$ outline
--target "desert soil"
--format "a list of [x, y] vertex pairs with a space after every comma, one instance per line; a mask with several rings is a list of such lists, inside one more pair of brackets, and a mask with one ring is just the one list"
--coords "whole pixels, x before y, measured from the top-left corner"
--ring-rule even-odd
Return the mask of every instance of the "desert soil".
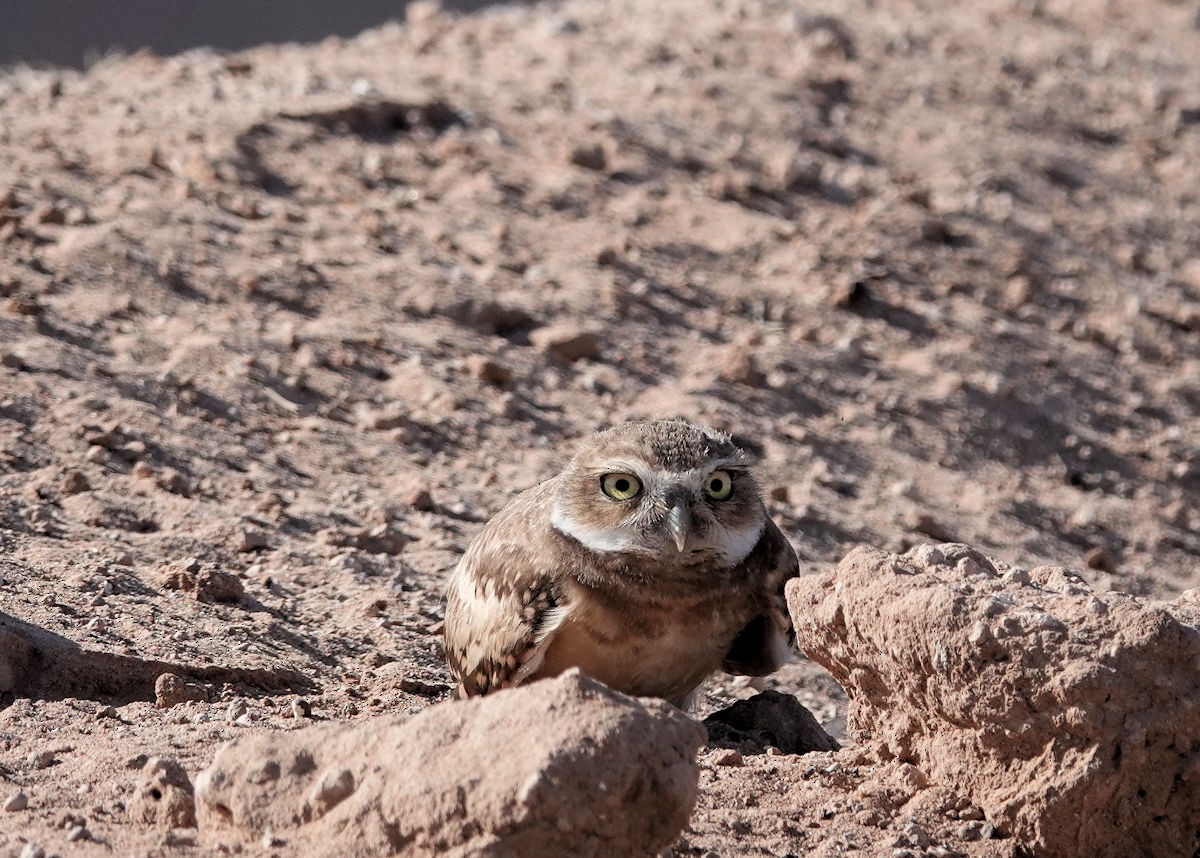
[[[0, 677], [0, 800], [23, 792], [28, 807], [0, 813], [0, 842], [13, 854], [203, 854], [203, 843], [133, 824], [125, 809], [144, 756], [170, 755], [195, 775], [225, 740], [245, 733], [424, 709], [450, 693], [440, 642], [443, 582], [470, 538], [513, 494], [555, 473], [584, 434], [629, 417], [680, 415], [732, 431], [758, 459], [770, 510], [813, 573], [862, 542], [896, 551], [920, 541], [959, 539], [1014, 564], [1066, 563], [1098, 588], [1168, 598], [1200, 583], [1200, 7], [1194, 2], [1051, 0], [650, 3], [578, 1], [454, 17], [416, 3], [405, 22], [318, 44], [105, 59], [84, 73], [16, 68], [0, 74], [0, 637], [8, 662]], [[936, 853], [1005, 854], [1012, 841], [955, 841], [977, 814], [930, 788], [899, 812], [874, 812], [872, 799], [919, 772], [764, 755], [724, 767], [703, 751], [700, 805], [674, 851], [681, 854], [891, 853], [889, 825], [947, 832]], [[698, 715], [767, 686], [794, 692], [837, 735], [846, 705], [834, 680], [804, 660], [766, 682], [714, 680]], [[177, 672], [199, 699], [156, 708], [155, 679]]]

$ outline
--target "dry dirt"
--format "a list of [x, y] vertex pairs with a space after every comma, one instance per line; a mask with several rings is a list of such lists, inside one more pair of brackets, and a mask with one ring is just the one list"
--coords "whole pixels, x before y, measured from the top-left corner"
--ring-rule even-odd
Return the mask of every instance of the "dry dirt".
[[[417, 3], [405, 23], [315, 45], [106, 59], [84, 73], [14, 69], [0, 75], [0, 787], [14, 811], [0, 811], [0, 838], [12, 855], [205, 854], [194, 835], [163, 832], [130, 819], [145, 758], [174, 757], [194, 778], [225, 740], [251, 732], [421, 710], [448, 694], [440, 642], [442, 583], [472, 534], [513, 494], [557, 471], [580, 436], [625, 417], [681, 415], [732, 430], [759, 459], [771, 511], [814, 573], [862, 542], [892, 550], [952, 537], [1014, 564], [1065, 563], [1096, 587], [1166, 599], [1200, 583], [1200, 9], [1195, 2], [1052, 0], [651, 3], [626, 1], [489, 10], [457, 19]], [[700, 800], [677, 854], [1013, 854], [1013, 838], [989, 840], [981, 811], [905, 764], [874, 762], [864, 751], [736, 758], [719, 748], [701, 752]], [[835, 735], [843, 735], [844, 697], [829, 675], [804, 661], [764, 684], [797, 694]], [[698, 714], [755, 691], [746, 682], [714, 681]]]

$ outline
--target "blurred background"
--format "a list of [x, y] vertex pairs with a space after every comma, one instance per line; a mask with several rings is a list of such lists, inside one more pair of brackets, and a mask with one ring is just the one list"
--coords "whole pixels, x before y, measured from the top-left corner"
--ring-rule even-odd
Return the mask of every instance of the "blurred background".
[[[130, 53], [145, 47], [164, 55], [203, 46], [234, 51], [265, 42], [315, 42], [330, 36], [351, 36], [391, 19], [403, 17], [406, 0], [359, 0], [334, 4], [299, 4], [285, 0], [259, 0], [255, 3], [229, 0], [195, 3], [184, 0], [125, 0], [119, 3], [79, 3], [68, 0], [46, 0], [42, 2], [12, 2], [4, 5], [4, 26], [0, 27], [0, 67], [19, 63], [81, 67], [105, 53]], [[488, 5], [487, 0], [448, 0], [443, 8], [468, 12]]]

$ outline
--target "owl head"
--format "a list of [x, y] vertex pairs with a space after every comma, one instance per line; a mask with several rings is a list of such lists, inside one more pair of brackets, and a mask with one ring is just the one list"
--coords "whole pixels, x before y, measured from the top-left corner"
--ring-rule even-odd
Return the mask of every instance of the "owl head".
[[559, 477], [551, 522], [556, 529], [596, 552], [648, 555], [667, 563], [717, 562], [732, 566], [744, 559], [757, 543], [765, 528], [766, 514], [757, 484], [743, 454], [728, 435], [679, 420], [657, 420], [625, 423], [590, 436]]

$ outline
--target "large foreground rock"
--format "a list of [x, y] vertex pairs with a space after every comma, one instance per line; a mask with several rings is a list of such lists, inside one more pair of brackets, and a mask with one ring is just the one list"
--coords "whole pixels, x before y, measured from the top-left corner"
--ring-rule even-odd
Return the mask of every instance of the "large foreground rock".
[[1045, 566], [1026, 571], [990, 561], [964, 545], [922, 546], [902, 557], [863, 547], [848, 554], [835, 572], [789, 581], [787, 595], [801, 648], [842, 682], [850, 698], [849, 727], [884, 756], [917, 764], [935, 780], [971, 797], [1001, 829], [1041, 855], [1193, 855], [1200, 823], [1200, 602], [1189, 593], [1172, 603], [1153, 603], [1114, 593], [1094, 594], [1079, 578], [1061, 567]]
[[277, 842], [296, 855], [559, 855], [616, 856], [652, 855], [670, 843], [684, 827], [696, 799], [698, 772], [693, 756], [706, 737], [703, 727], [667, 704], [625, 697], [577, 672], [477, 700], [437, 705], [408, 720], [385, 718], [354, 726], [319, 726], [288, 734], [258, 734], [229, 744], [197, 779], [197, 813], [207, 841]]

